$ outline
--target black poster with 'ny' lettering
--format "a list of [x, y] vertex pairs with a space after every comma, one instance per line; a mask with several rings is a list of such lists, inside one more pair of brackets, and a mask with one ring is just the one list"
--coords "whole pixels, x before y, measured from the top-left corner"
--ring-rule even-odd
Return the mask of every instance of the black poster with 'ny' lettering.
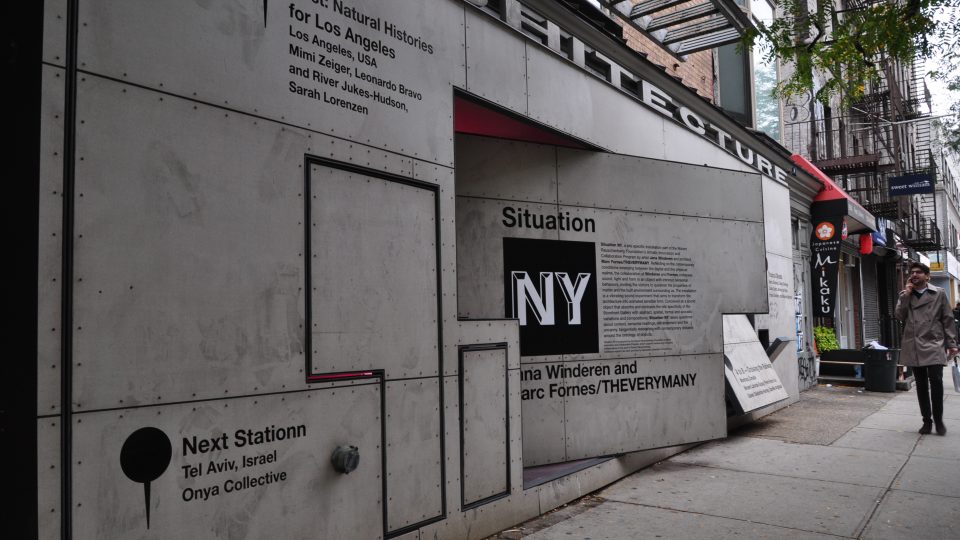
[[595, 243], [589, 242], [503, 238], [504, 268], [505, 317], [520, 319], [520, 351], [523, 356], [596, 353], [599, 349], [596, 255]]

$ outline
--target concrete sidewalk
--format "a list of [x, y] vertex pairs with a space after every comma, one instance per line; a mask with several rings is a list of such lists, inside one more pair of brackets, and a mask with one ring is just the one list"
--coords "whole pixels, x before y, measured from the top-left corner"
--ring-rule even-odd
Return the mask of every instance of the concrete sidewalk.
[[856, 388], [820, 387], [801, 394], [801, 401], [721, 440], [703, 445], [654, 465], [552, 513], [501, 533], [494, 538], [623, 540], [645, 538], [706, 539], [743, 538], [810, 539], [843, 538], [884, 539], [960, 539], [960, 395], [953, 391], [950, 369], [945, 369], [945, 422], [949, 431], [946, 436], [917, 434], [921, 420], [914, 390], [892, 394], [863, 392]]

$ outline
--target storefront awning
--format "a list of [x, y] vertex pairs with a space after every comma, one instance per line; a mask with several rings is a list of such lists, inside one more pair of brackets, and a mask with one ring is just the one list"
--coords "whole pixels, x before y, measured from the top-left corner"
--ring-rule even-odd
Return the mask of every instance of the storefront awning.
[[824, 218], [842, 216], [846, 219], [848, 231], [851, 233], [871, 231], [877, 231], [876, 218], [840, 187], [832, 179], [803, 156], [794, 153], [791, 158], [793, 162], [810, 174], [824, 185], [815, 198], [811, 208], [813, 220]]

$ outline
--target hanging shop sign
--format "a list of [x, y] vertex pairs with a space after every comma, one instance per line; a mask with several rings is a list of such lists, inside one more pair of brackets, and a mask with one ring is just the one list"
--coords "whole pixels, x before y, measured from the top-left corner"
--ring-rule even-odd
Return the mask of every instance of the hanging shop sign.
[[930, 173], [918, 173], [899, 176], [888, 177], [888, 192], [891, 197], [917, 194], [934, 193], [934, 176]]
[[815, 316], [830, 317], [834, 316], [840, 255], [841, 234], [845, 226], [842, 216], [819, 221], [814, 227], [811, 244], [812, 256], [811, 262], [813, 282], [812, 301]]
[[877, 230], [871, 233], [873, 244], [877, 246], [887, 246], [887, 229], [891, 227], [888, 219], [884, 218], [877, 218]]

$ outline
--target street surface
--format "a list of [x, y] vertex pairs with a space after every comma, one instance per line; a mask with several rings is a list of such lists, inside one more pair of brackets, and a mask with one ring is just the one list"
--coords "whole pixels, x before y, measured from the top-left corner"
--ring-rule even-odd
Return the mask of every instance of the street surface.
[[960, 539], [960, 395], [953, 391], [949, 368], [944, 369], [946, 436], [917, 434], [921, 421], [914, 388], [908, 392], [874, 393], [851, 387], [817, 387], [801, 394], [800, 402], [731, 433], [728, 439], [707, 443], [640, 471], [604, 489], [533, 520], [499, 533], [491, 538], [543, 540], [564, 539], [616, 540], [656, 538], [675, 539], [833, 539], [837, 538], [935, 540]]

